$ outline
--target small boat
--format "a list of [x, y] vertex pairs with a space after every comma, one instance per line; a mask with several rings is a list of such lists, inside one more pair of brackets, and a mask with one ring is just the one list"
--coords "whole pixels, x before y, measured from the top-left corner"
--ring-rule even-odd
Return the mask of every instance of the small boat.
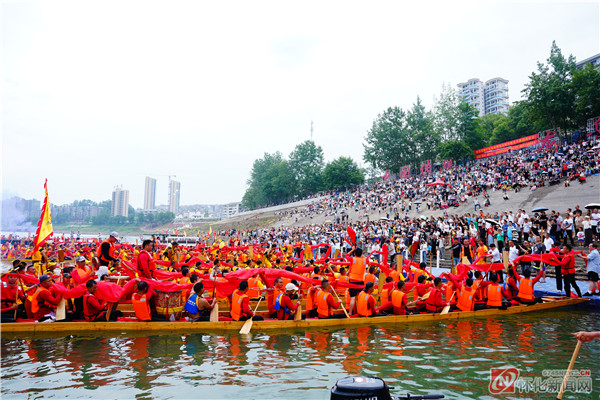
[[[252, 331], [293, 330], [303, 330], [315, 328], [366, 326], [364, 325], [390, 325], [449, 320], [458, 320], [482, 317], [489, 317], [542, 311], [579, 304], [590, 300], [586, 298], [558, 298], [536, 304], [512, 306], [505, 310], [497, 309], [488, 309], [465, 312], [451, 312], [443, 315], [439, 313], [433, 314], [428, 313], [405, 315], [393, 315], [371, 318], [319, 319], [308, 319], [296, 321], [290, 320], [285, 321], [277, 320], [254, 321]], [[59, 322], [49, 323], [27, 322], [5, 323], [0, 324], [0, 333], [4, 335], [10, 333], [22, 333], [63, 332], [67, 333], [99, 331], [116, 332], [133, 332], [137, 331], [158, 332], [165, 331], [176, 332], [239, 331], [245, 322], [232, 321], [204, 322], [175, 321], [171, 322], [141, 322], [134, 318], [128, 319], [124, 318], [115, 322]]]
[[417, 395], [408, 394], [394, 398], [390, 394], [390, 389], [395, 389], [386, 384], [381, 378], [370, 376], [350, 376], [337, 381], [331, 391], [330, 400], [345, 400], [358, 399], [381, 400], [409, 400], [440, 399], [446, 397], [441, 394]]

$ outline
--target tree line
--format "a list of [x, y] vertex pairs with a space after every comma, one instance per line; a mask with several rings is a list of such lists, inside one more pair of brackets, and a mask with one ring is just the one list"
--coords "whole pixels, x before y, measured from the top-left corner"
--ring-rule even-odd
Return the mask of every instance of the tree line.
[[[63, 208], [54, 206], [51, 208], [53, 224], [62, 224], [72, 222], [78, 222], [89, 223], [93, 225], [145, 225], [163, 225], [172, 222], [176, 216], [171, 212], [166, 211], [156, 212], [146, 212], [142, 211], [138, 212], [129, 204], [128, 216], [111, 216], [112, 200], [107, 200], [100, 202], [95, 202], [86, 198], [85, 200], [76, 200], [66, 207], [99, 207], [99, 212], [96, 216], [86, 216], [82, 218], [75, 216], [71, 216], [67, 210]], [[90, 215], [91, 212], [85, 213]]]
[[364, 183], [365, 179], [364, 172], [350, 157], [340, 157], [326, 164], [324, 162], [323, 149], [311, 140], [307, 140], [297, 145], [286, 159], [279, 151], [272, 154], [265, 153], [263, 157], [254, 161], [248, 181], [248, 188], [243, 196], [242, 203], [244, 207], [252, 209], [279, 204], [301, 199], [309, 195], [328, 190], [347, 188]]

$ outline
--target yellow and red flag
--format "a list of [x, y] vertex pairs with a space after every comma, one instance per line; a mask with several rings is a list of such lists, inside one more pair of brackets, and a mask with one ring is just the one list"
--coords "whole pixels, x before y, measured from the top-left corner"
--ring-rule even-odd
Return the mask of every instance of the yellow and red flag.
[[44, 244], [46, 240], [52, 236], [53, 232], [53, 227], [51, 218], [50, 207], [50, 203], [48, 198], [47, 183], [47, 178], [44, 184], [45, 194], [40, 220], [39, 220], [34, 241], [34, 253]]

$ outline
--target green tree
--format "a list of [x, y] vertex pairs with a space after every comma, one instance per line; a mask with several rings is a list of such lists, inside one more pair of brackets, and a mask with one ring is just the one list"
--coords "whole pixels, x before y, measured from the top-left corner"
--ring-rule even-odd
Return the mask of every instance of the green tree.
[[375, 168], [383, 171], [388, 170], [393, 173], [399, 172], [402, 166], [409, 164], [413, 166], [417, 165], [419, 158], [417, 152], [417, 148], [408, 128], [406, 118], [406, 113], [398, 107], [390, 107], [381, 114], [379, 114], [373, 123], [372, 128], [368, 131], [365, 139], [363, 159]]
[[457, 162], [461, 162], [465, 160], [473, 158], [473, 151], [465, 142], [461, 141], [454, 140], [450, 140], [440, 144], [439, 149], [439, 158], [446, 160], [450, 159]]
[[580, 69], [574, 70], [572, 74], [572, 86], [575, 93], [574, 112], [575, 125], [580, 128], [585, 127], [588, 119], [600, 116], [600, 71], [589, 63], [587, 63]]
[[457, 110], [457, 127], [456, 132], [458, 140], [464, 141], [467, 146], [474, 150], [485, 147], [486, 143], [486, 140], [478, 126], [479, 125], [478, 114], [478, 110], [473, 106], [462, 100], [458, 105]]
[[547, 64], [538, 63], [538, 73], [534, 72], [529, 76], [529, 80], [522, 92], [525, 96], [528, 114], [532, 121], [544, 125], [562, 135], [569, 129], [575, 126], [575, 113], [574, 109], [575, 99], [575, 92], [571, 84], [572, 71], [575, 70], [575, 58], [571, 55], [566, 59], [562, 54], [555, 41], [553, 41]]
[[494, 129], [503, 122], [507, 121], [508, 117], [506, 115], [499, 113], [494, 114], [490, 114], [484, 115], [478, 118], [478, 129], [480, 133], [486, 140], [486, 145], [492, 144], [493, 136]]
[[419, 163], [425, 160], [435, 160], [440, 142], [440, 136], [434, 128], [434, 118], [432, 112], [427, 112], [419, 97], [418, 96], [416, 101], [408, 112], [406, 118], [407, 128], [413, 141]]
[[461, 101], [459, 95], [456, 90], [452, 88], [449, 84], [442, 84], [442, 91], [439, 98], [435, 99], [434, 110], [433, 108], [434, 118], [434, 127], [442, 141], [455, 140], [460, 140], [458, 129], [459, 129], [459, 105]]
[[357, 185], [363, 184], [365, 180], [364, 173], [351, 158], [342, 156], [328, 163], [325, 167], [323, 173], [323, 181], [325, 186], [328, 190], [351, 187]]
[[321, 147], [316, 145], [311, 139], [299, 144], [298, 144], [289, 156], [289, 165], [295, 175], [299, 188], [300, 195], [306, 195], [318, 192], [322, 188], [321, 175], [324, 165], [323, 151]]
[[255, 160], [248, 182], [249, 187], [244, 194], [242, 201], [244, 207], [252, 209], [263, 206], [280, 203], [292, 199], [296, 193], [297, 186], [297, 182], [288, 161], [284, 160], [282, 154], [278, 152], [273, 154], [265, 153], [263, 158]]

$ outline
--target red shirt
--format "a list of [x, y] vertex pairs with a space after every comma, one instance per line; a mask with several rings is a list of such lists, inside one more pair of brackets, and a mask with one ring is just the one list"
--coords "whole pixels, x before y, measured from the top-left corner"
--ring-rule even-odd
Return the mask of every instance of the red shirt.
[[294, 311], [296, 310], [298, 306], [298, 302], [297, 301], [294, 305], [292, 302], [289, 296], [285, 294], [284, 293], [281, 297], [280, 303], [281, 307], [277, 312], [277, 318], [280, 320], [285, 320], [289, 319], [290, 315], [290, 314], [285, 313], [284, 308], [284, 307], [288, 309], [289, 310]]
[[138, 256], [137, 263], [137, 267], [138, 271], [140, 271], [142, 276], [149, 279], [152, 279], [154, 270], [155, 270], [154, 262], [151, 256], [147, 251], [143, 250]]
[[38, 297], [39, 308], [38, 312], [33, 315], [36, 320], [41, 318], [48, 314], [52, 311], [50, 305], [57, 306], [60, 301], [61, 297], [59, 294], [53, 296], [50, 290], [42, 290]]
[[97, 319], [105, 309], [106, 304], [105, 304], [100, 300], [93, 295], [88, 293], [88, 295], [84, 295], [84, 299], [87, 303], [88, 317], [92, 320]]

